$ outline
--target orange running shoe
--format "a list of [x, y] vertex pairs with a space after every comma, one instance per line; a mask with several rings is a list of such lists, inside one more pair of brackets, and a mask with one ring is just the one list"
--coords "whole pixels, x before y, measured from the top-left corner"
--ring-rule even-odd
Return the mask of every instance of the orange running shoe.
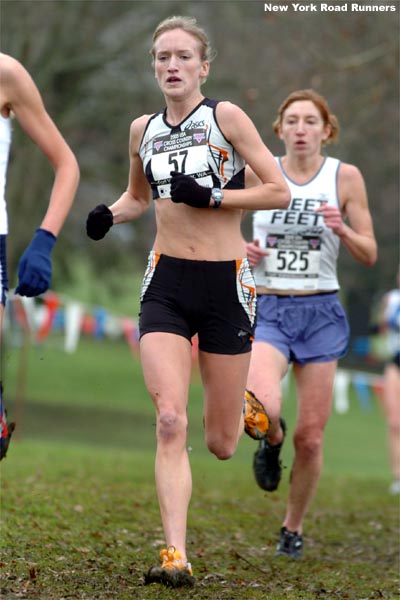
[[244, 429], [249, 436], [256, 440], [266, 439], [265, 438], [269, 429], [270, 423], [269, 418], [263, 406], [251, 391], [246, 390], [244, 396]]
[[160, 566], [151, 567], [145, 577], [145, 584], [160, 583], [168, 587], [192, 587], [195, 580], [192, 571], [191, 564], [187, 562], [183, 562], [181, 553], [172, 546], [169, 547], [160, 551], [160, 556], [162, 563]]

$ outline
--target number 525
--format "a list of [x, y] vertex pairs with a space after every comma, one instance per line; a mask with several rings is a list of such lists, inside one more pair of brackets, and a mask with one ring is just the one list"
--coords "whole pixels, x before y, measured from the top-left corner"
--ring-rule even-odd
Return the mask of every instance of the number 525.
[[283, 271], [296, 271], [294, 272], [302, 271], [307, 271], [309, 264], [308, 251], [294, 251], [278, 250], [277, 255], [277, 269]]

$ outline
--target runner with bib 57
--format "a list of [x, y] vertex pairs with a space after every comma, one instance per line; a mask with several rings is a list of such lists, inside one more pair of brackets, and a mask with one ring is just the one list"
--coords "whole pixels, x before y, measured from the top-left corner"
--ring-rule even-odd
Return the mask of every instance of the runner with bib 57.
[[[159, 24], [153, 36], [152, 55], [156, 78], [167, 106], [155, 114], [141, 116], [133, 121], [130, 132], [130, 170], [127, 190], [109, 207], [102, 204], [91, 211], [87, 220], [87, 234], [94, 239], [101, 239], [113, 225], [139, 218], [154, 201], [157, 230], [143, 281], [139, 324], [141, 361], [146, 385], [155, 407], [157, 444], [155, 476], [166, 547], [160, 552], [161, 564], [150, 568], [145, 578], [146, 583], [158, 583], [176, 587], [192, 585], [194, 580], [186, 552], [186, 534], [187, 514], [192, 488], [191, 473], [187, 448], [187, 410], [192, 361], [191, 339], [197, 332], [199, 343], [199, 362], [204, 392], [204, 421], [206, 446], [218, 459], [226, 460], [234, 454], [243, 426], [243, 402], [254, 330], [256, 301], [254, 280], [246, 256], [246, 250], [241, 233], [242, 210], [286, 208], [290, 200], [289, 190], [277, 163], [262, 141], [253, 123], [240, 108], [228, 102], [207, 99], [200, 90], [209, 73], [211, 54], [207, 36], [193, 18], [172, 17]], [[252, 189], [243, 189], [246, 162], [257, 172], [261, 185]]]

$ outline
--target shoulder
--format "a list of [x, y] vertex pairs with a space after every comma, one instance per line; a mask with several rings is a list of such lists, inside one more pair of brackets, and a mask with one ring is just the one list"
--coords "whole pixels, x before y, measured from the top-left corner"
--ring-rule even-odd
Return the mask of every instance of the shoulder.
[[23, 67], [17, 60], [10, 56], [0, 52], [0, 69], [2, 77], [5, 76], [9, 76], [17, 70]]
[[130, 134], [131, 148], [138, 151], [141, 142], [146, 129], [150, 121], [155, 115], [145, 114], [133, 120], [130, 126]]
[[132, 131], [136, 132], [137, 131], [144, 130], [150, 120], [155, 115], [151, 115], [145, 114], [133, 120], [130, 127]]
[[344, 184], [348, 184], [350, 185], [359, 182], [363, 181], [363, 177], [359, 168], [352, 164], [340, 162], [338, 176], [340, 181]]
[[24, 80], [32, 80], [28, 72], [25, 68], [19, 61], [8, 55], [0, 53], [0, 68], [1, 82], [2, 86], [4, 85], [17, 83]]
[[240, 139], [245, 132], [249, 132], [255, 129], [255, 126], [247, 114], [238, 106], [228, 101], [220, 101], [217, 106], [215, 114], [220, 128], [226, 138], [232, 141]]
[[41, 95], [33, 79], [25, 67], [19, 61], [8, 55], [0, 54], [0, 72], [2, 91], [2, 96], [13, 111], [22, 106], [32, 106], [41, 104]]
[[233, 119], [248, 118], [245, 112], [238, 106], [228, 101], [219, 101], [216, 107], [216, 115], [220, 121], [225, 120], [223, 121], [228, 121]]
[[349, 207], [351, 202], [352, 206], [364, 206], [367, 202], [367, 192], [364, 179], [359, 168], [354, 165], [346, 163], [340, 163], [337, 182], [338, 186], [338, 194], [342, 208]]
[[0, 53], [0, 73], [2, 90], [9, 95], [10, 91], [13, 89], [20, 79], [22, 79], [27, 76], [27, 73], [23, 66], [17, 60], [6, 54]]
[[133, 120], [130, 127], [131, 134], [140, 135], [142, 136], [147, 127], [152, 119], [156, 116], [157, 113], [150, 115], [149, 114], [145, 114]]

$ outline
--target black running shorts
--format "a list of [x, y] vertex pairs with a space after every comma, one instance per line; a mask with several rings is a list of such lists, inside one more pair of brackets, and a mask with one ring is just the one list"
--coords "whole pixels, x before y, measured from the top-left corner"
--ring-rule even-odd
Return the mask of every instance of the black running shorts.
[[150, 332], [166, 332], [180, 335], [189, 340], [197, 333], [199, 342], [199, 349], [206, 352], [232, 355], [250, 352], [254, 331], [256, 308], [256, 296], [254, 279], [246, 258], [222, 262], [189, 260], [171, 257], [151, 251], [149, 256], [147, 268], [143, 279], [139, 325], [140, 337]]

